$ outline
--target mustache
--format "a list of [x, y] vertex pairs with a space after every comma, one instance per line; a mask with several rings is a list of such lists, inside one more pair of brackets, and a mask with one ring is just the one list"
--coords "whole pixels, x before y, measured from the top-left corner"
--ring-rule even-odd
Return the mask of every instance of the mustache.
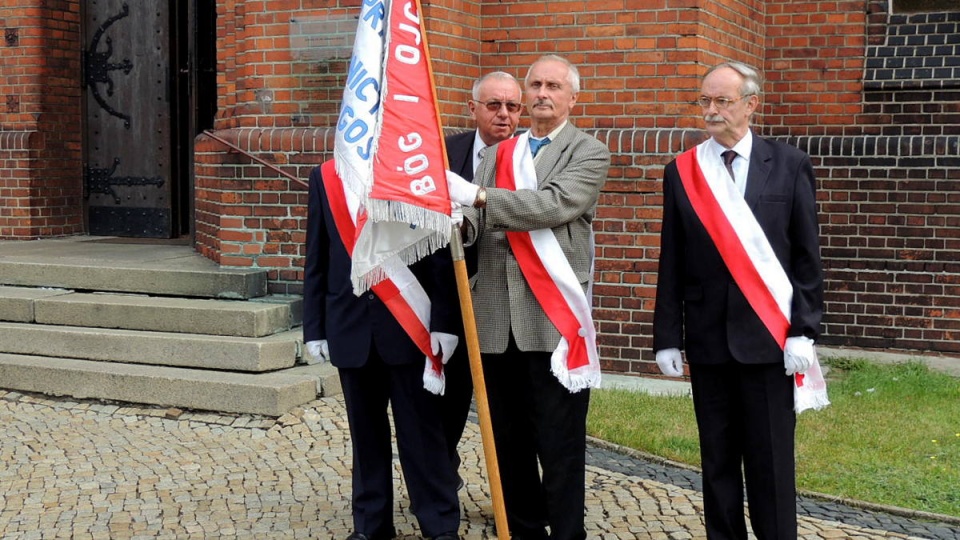
[[549, 99], [543, 98], [545, 99], [539, 99], [535, 101], [534, 106], [534, 107], [542, 105], [551, 105], [552, 107], [552, 103]]
[[724, 122], [724, 118], [721, 115], [717, 114], [715, 115], [707, 115], [703, 118], [707, 122]]

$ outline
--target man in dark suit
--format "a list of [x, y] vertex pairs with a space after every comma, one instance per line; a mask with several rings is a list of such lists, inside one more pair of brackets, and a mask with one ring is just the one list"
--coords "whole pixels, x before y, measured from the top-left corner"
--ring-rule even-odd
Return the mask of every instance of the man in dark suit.
[[[518, 124], [522, 106], [522, 97], [520, 85], [513, 76], [504, 72], [491, 72], [478, 79], [472, 86], [472, 99], [468, 101], [468, 109], [476, 124], [475, 130], [448, 136], [446, 140], [446, 149], [450, 169], [471, 182], [478, 166], [489, 147], [514, 135]], [[472, 399], [472, 381], [466, 346], [458, 347], [445, 367], [446, 383], [443, 413], [449, 451], [455, 468], [459, 468], [460, 460], [457, 448], [467, 421]], [[469, 275], [476, 275], [477, 255], [473, 247], [465, 248], [465, 261]], [[449, 296], [449, 301], [459, 307], [458, 295], [454, 288]], [[462, 329], [457, 333], [462, 343], [464, 338]]]
[[709, 539], [747, 539], [743, 507], [744, 478], [752, 528], [758, 539], [787, 540], [797, 538], [794, 442], [796, 419], [794, 408], [794, 377], [815, 362], [813, 342], [818, 336], [822, 309], [822, 274], [820, 261], [814, 175], [809, 156], [794, 147], [753, 135], [749, 120], [759, 104], [761, 84], [758, 72], [742, 63], [727, 62], [710, 69], [704, 77], [699, 101], [710, 139], [680, 156], [665, 168], [661, 245], [653, 331], [656, 360], [664, 375], [682, 376], [681, 348], [685, 349], [700, 437], [706, 529]]
[[[551, 54], [535, 61], [524, 79], [524, 93], [532, 128], [518, 137], [505, 140], [488, 150], [495, 155], [480, 162], [474, 185], [448, 171], [448, 184], [452, 201], [463, 205], [467, 245], [476, 244], [479, 266], [471, 288], [509, 528], [514, 540], [546, 539], [546, 523], [554, 540], [576, 540], [586, 538], [584, 525], [586, 420], [590, 388], [599, 382], [600, 373], [588, 292], [592, 279], [593, 245], [592, 221], [601, 188], [606, 180], [611, 157], [606, 145], [575, 127], [568, 119], [581, 87], [578, 70], [565, 59]], [[531, 271], [531, 262], [553, 272], [548, 277]], [[545, 309], [540, 300], [540, 292], [557, 301]], [[547, 248], [532, 254], [528, 245]], [[552, 296], [561, 287], [567, 296]]]
[[[310, 174], [304, 286], [304, 339], [310, 353], [337, 366], [342, 385], [353, 449], [353, 490], [352, 507], [355, 531], [348, 540], [385, 540], [394, 538], [393, 456], [387, 406], [393, 411], [399, 457], [410, 498], [410, 506], [425, 536], [437, 540], [459, 539], [460, 507], [456, 491], [457, 480], [447, 452], [441, 416], [442, 398], [424, 389], [425, 356], [374, 291], [368, 290], [358, 297], [354, 295], [350, 278], [351, 259], [343, 238], [354, 238], [342, 230], [349, 225], [347, 197], [353, 196], [342, 189], [333, 167], [317, 168]], [[429, 296], [439, 288], [452, 288], [453, 270], [448, 251], [440, 251], [408, 267]], [[449, 313], [449, 302], [432, 302], [429, 333], [447, 359], [456, 345], [456, 319]]]

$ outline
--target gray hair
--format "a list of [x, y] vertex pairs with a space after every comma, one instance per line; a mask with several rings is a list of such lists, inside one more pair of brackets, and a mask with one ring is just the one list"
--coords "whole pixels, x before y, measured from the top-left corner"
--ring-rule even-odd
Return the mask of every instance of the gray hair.
[[522, 89], [514, 76], [508, 73], [501, 71], [494, 71], [484, 75], [475, 81], [472, 88], [472, 97], [475, 101], [480, 99], [480, 88], [485, 81], [497, 79], [496, 80], [510, 81], [516, 84], [518, 89], [522, 92]]
[[580, 89], [580, 75], [578, 69], [569, 61], [565, 58], [558, 55], [544, 55], [537, 59], [530, 67], [524, 79], [525, 86], [533, 67], [537, 64], [542, 62], [551, 61], [558, 62], [566, 65], [568, 69], [567, 80], [571, 86], [574, 94], [579, 93]]
[[729, 68], [737, 72], [743, 79], [740, 88], [740, 92], [741, 96], [748, 96], [755, 95], [761, 97], [762, 82], [761, 77], [758, 71], [745, 63], [731, 61], [719, 64], [712, 67], [706, 72], [705, 76], [721, 68]]

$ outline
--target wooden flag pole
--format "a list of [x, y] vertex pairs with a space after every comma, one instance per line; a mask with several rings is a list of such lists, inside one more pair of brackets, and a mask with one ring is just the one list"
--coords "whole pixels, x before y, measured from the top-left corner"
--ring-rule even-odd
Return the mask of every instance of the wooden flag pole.
[[509, 540], [510, 536], [508, 526], [497, 457], [481, 360], [478, 336], [463, 248], [462, 240], [458, 226], [454, 225], [450, 240], [450, 246], [456, 278], [469, 361], [481, 433], [483, 450], [492, 500], [497, 536], [498, 540]]

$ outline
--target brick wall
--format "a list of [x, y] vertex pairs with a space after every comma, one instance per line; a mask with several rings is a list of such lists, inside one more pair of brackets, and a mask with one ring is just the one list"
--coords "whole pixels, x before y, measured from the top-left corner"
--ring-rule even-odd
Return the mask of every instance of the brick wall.
[[835, 2], [779, 0], [767, 2], [766, 20], [768, 31], [765, 60], [763, 64], [766, 79], [763, 115], [767, 133], [771, 135], [811, 135], [857, 133], [856, 119], [861, 109], [861, 78], [863, 73], [865, 13], [863, 1], [839, 1]]
[[63, 0], [35, 1], [0, 7], [0, 18], [3, 34], [0, 50], [5, 67], [0, 74], [0, 93], [3, 97], [0, 111], [0, 239], [26, 239], [82, 232], [82, 190], [80, 104], [81, 85], [80, 80], [79, 2]]
[[32, 149], [34, 145], [32, 139], [39, 137], [36, 131], [17, 130], [0, 132], [0, 239], [20, 238], [31, 238], [28, 222], [29, 209], [21, 206], [29, 204], [32, 171], [36, 161]]
[[954, 353], [960, 352], [956, 338], [960, 329], [960, 257], [957, 227], [960, 223], [960, 88], [960, 10], [950, 13], [890, 15], [886, 2], [869, 2], [866, 15], [867, 29], [861, 110], [842, 135], [790, 139], [819, 160], [824, 265], [827, 277], [826, 334], [832, 344]]
[[[302, 290], [303, 247], [305, 239], [307, 192], [305, 186], [251, 160], [239, 152], [226, 152], [223, 144], [202, 134], [196, 141], [196, 246], [200, 253], [225, 266], [267, 268], [270, 281], [269, 292], [276, 294], [300, 294]], [[218, 131], [217, 136], [248, 153], [268, 159], [290, 175], [306, 181], [311, 169], [322, 162], [333, 145], [331, 128], [234, 128]]]
[[[758, 127], [761, 134], [787, 140], [811, 154], [818, 175], [827, 301], [823, 344], [956, 352], [954, 336], [960, 329], [956, 258], [958, 230], [958, 96], [956, 87], [864, 85], [867, 59], [878, 57], [886, 40], [917, 20], [888, 18], [885, 2], [836, 2], [676, 0], [661, 5], [629, 0], [617, 4], [558, 1], [545, 4], [517, 0], [462, 2], [446, 0], [424, 6], [444, 124], [450, 129], [469, 127], [464, 107], [472, 80], [481, 73], [499, 68], [522, 78], [530, 62], [547, 51], [565, 55], [580, 67], [585, 83], [574, 115], [576, 123], [607, 143], [614, 157], [595, 223], [598, 243], [595, 300], [604, 369], [628, 372], [653, 372], [650, 335], [658, 253], [662, 169], [676, 154], [703, 139], [699, 110], [693, 104], [705, 68], [727, 58], [762, 66], [767, 79]], [[327, 157], [355, 24], [342, 24], [359, 11], [359, 2], [268, 2], [220, 2], [218, 45], [221, 68], [218, 135], [301, 178]], [[269, 268], [272, 293], [299, 293], [306, 195], [302, 187], [201, 135], [197, 142], [197, 246], [206, 256], [228, 265]]]
[[826, 279], [825, 333], [828, 344], [955, 353], [960, 352], [960, 342], [956, 339], [960, 330], [960, 135], [940, 136], [864, 136], [858, 137], [803, 137], [789, 141], [814, 155], [819, 166], [822, 249]]
[[706, 66], [739, 51], [737, 58], [758, 65], [762, 56], [764, 27], [762, 23], [763, 1], [713, 2], [702, 0], [682, 0], [656, 4], [639, 0], [612, 3], [598, 2], [585, 4], [577, 1], [524, 2], [485, 2], [482, 6], [484, 28], [481, 37], [483, 72], [499, 68], [522, 79], [528, 66], [541, 55], [555, 52], [564, 56], [578, 66], [584, 82], [575, 113], [580, 128], [657, 128], [692, 127], [696, 125], [693, 103], [699, 90], [699, 78]]
[[884, 3], [874, 5], [869, 21], [870, 38], [866, 51], [863, 90], [864, 107], [856, 122], [868, 133], [890, 136], [936, 136], [960, 133], [960, 9], [951, 13], [930, 13], [887, 15]]

